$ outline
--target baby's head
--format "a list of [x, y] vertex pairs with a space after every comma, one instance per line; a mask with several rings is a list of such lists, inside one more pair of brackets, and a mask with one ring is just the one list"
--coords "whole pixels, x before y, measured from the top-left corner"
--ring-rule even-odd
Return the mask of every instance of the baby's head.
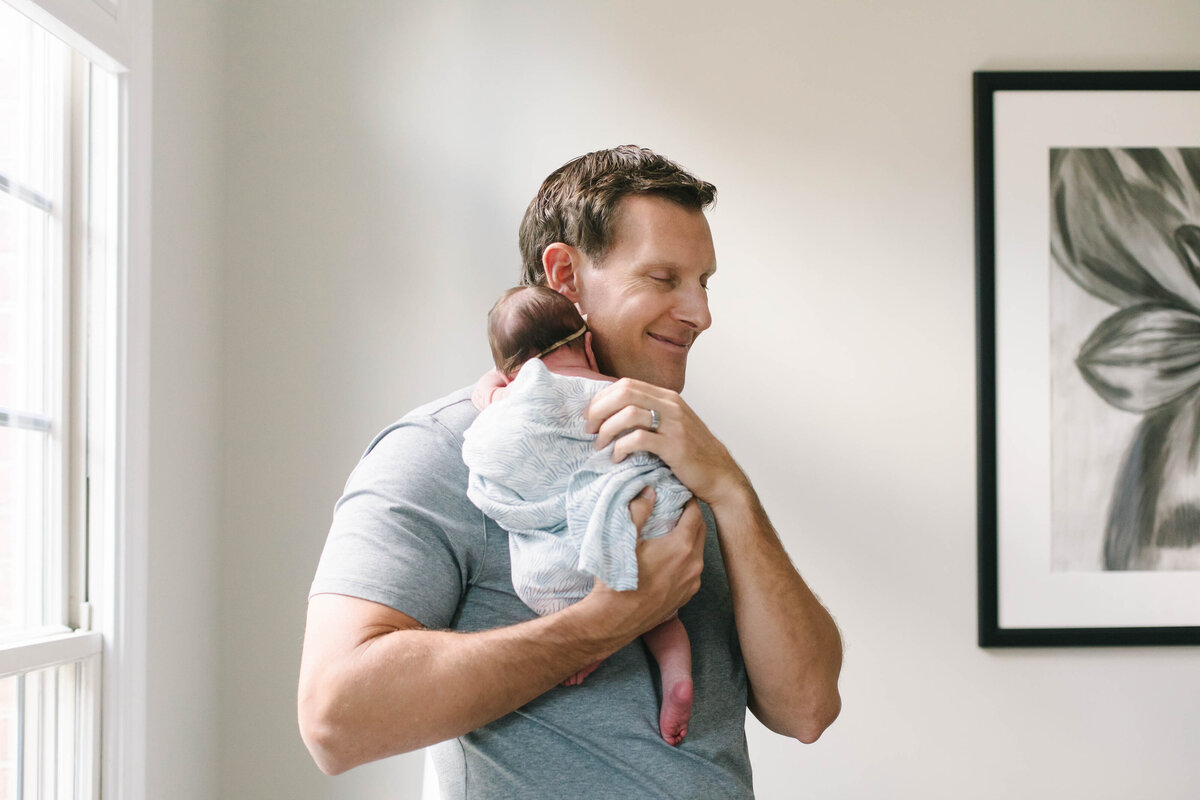
[[588, 366], [587, 342], [585, 338], [586, 324], [573, 304], [565, 297], [547, 286], [517, 286], [506, 291], [495, 304], [488, 315], [488, 336], [496, 368], [511, 379], [528, 359], [545, 355], [558, 348], [568, 349], [579, 356], [582, 365]]

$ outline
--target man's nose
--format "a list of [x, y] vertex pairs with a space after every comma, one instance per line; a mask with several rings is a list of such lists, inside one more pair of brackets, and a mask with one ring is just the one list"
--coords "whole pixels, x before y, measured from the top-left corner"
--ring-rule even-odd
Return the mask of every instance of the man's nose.
[[707, 289], [698, 284], [685, 291], [684, 295], [676, 306], [675, 317], [696, 330], [696, 333], [702, 332], [711, 326], [712, 318], [709, 310]]

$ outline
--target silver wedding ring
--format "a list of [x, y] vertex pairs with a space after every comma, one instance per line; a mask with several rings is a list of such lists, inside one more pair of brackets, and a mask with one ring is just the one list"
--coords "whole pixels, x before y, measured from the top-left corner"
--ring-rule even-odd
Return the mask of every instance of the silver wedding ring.
[[658, 431], [661, 422], [661, 418], [658, 412], [654, 409], [648, 409], [651, 418], [648, 430], [653, 433]]

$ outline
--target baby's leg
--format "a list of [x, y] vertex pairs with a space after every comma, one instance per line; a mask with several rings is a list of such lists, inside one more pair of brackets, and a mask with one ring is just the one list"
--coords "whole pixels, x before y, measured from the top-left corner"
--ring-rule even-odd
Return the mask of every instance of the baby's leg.
[[673, 745], [678, 745], [686, 736], [692, 708], [693, 692], [690, 643], [686, 630], [678, 617], [674, 616], [643, 635], [645, 642], [657, 661], [662, 681], [662, 707], [660, 713], [660, 732], [664, 740]]

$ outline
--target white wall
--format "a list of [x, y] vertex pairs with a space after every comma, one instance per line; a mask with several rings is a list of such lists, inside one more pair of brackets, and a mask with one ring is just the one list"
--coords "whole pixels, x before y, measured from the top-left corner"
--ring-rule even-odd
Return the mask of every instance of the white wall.
[[[183, 373], [156, 383], [204, 421], [197, 431], [171, 429], [183, 458], [199, 453], [201, 488], [173, 487], [195, 521], [185, 525], [158, 500], [183, 539], [210, 527], [212, 433], [222, 433], [224, 510], [220, 551], [220, 796], [224, 798], [416, 797], [420, 759], [410, 756], [327, 780], [309, 761], [296, 732], [293, 707], [306, 592], [342, 482], [372, 434], [409, 407], [472, 380], [488, 364], [482, 319], [496, 293], [516, 281], [516, 227], [525, 205], [547, 172], [586, 150], [630, 141], [655, 147], [719, 185], [720, 200], [711, 217], [721, 268], [711, 295], [716, 324], [695, 349], [686, 396], [750, 473], [800, 569], [838, 618], [847, 642], [843, 716], [816, 746], [805, 747], [749, 726], [757, 786], [761, 798], [1187, 797], [1200, 782], [1196, 648], [983, 652], [975, 646], [974, 327], [971, 71], [979, 69], [1196, 69], [1200, 19], [1192, 2], [800, 2], [410, 3], [266, 0], [229, 6], [227, 41], [227, 153], [179, 151], [201, 192], [204, 231], [224, 181], [224, 277], [207, 274], [210, 238], [189, 254], [186, 241], [157, 243], [184, 271], [155, 293], [199, 298], [181, 313], [182, 340], [163, 355]], [[184, 47], [205, 104], [176, 118], [206, 129], [214, 79], [207, 66], [185, 3], [160, 24], [188, 25], [155, 42], [159, 64], [168, 39]], [[209, 588], [202, 576], [159, 590], [203, 624], [212, 610], [192, 593]], [[212, 559], [211, 542], [176, 543], [164, 581], [175, 579], [182, 561]], [[222, 420], [189, 390], [208, 380], [225, 386]], [[210, 324], [223, 320], [223, 368], [214, 372]], [[200, 371], [173, 357], [196, 354]]]
[[154, 5], [153, 236], [148, 520], [147, 701], [147, 799], [202, 800], [218, 796], [218, 658], [221, 630], [217, 589], [221, 510], [222, 340], [221, 330], [224, 226], [224, 67], [225, 12], [223, 0], [168, 0]]

